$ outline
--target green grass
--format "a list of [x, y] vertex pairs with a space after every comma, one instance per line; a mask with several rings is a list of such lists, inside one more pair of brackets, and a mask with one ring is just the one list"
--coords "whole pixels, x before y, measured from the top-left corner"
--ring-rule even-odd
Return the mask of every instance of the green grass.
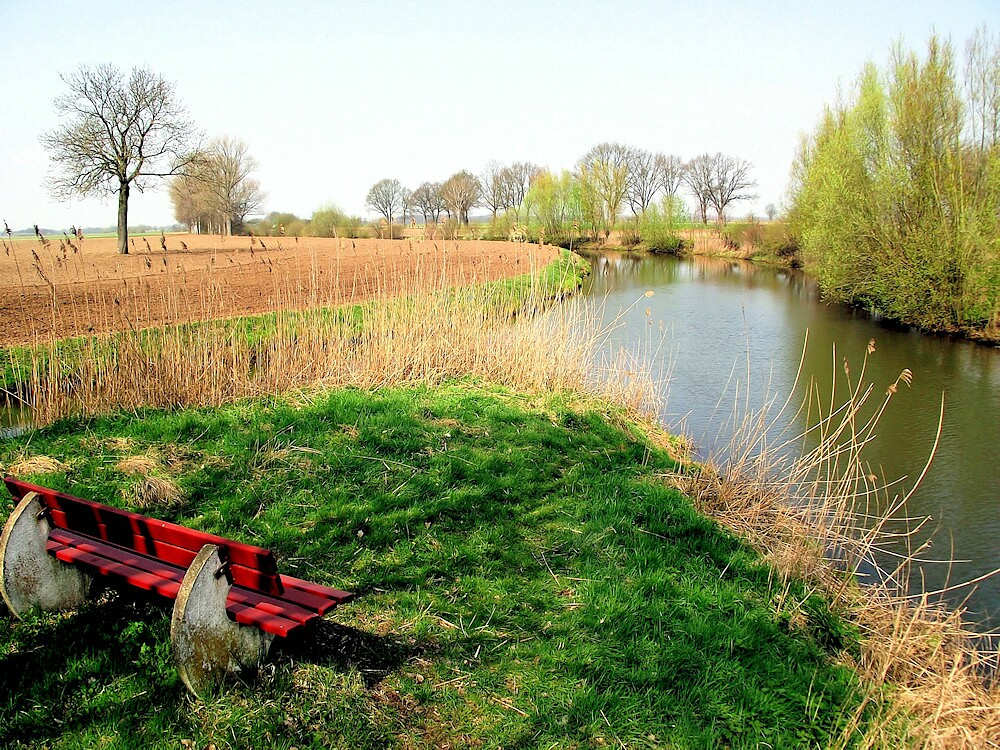
[[756, 554], [694, 511], [689, 501], [662, 481], [661, 474], [681, 468], [614, 410], [561, 395], [527, 397], [466, 381], [428, 389], [342, 390], [291, 403], [280, 398], [203, 410], [151, 411], [69, 421], [0, 444], [0, 463], [5, 467], [26, 456], [46, 455], [67, 463], [68, 471], [24, 478], [102, 502], [129, 507], [135, 481], [115, 468], [120, 459], [145, 452], [184, 491], [182, 503], [144, 512], [274, 549], [282, 571], [358, 592], [358, 600], [335, 611], [313, 635], [276, 645], [262, 675], [249, 682], [236, 680], [205, 702], [187, 697], [169, 658], [169, 611], [122, 594], [72, 614], [38, 616], [22, 623], [0, 613], [0, 735], [10, 747], [89, 748], [177, 747], [188, 738], [195, 746], [300, 748], [465, 747], [827, 747], [842, 730], [862, 692], [854, 672], [836, 663], [855, 638], [820, 599], [794, 586], [781, 611], [801, 610], [798, 619], [777, 614], [782, 585]]

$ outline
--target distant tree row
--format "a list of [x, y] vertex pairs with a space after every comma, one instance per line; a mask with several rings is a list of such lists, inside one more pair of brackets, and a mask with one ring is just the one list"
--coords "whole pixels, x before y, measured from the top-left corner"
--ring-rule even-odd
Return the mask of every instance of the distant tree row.
[[199, 151], [184, 173], [173, 178], [169, 186], [169, 193], [175, 209], [175, 219], [188, 227], [190, 231], [227, 235], [244, 232], [244, 223], [247, 217], [261, 208], [265, 199], [258, 180], [252, 176], [259, 163], [250, 154], [248, 144], [237, 138], [226, 137], [213, 139], [207, 147]]
[[752, 166], [747, 161], [720, 153], [699, 155], [685, 164], [677, 155], [656, 154], [638, 148], [610, 142], [596, 145], [577, 162], [575, 170], [557, 175], [528, 161], [506, 165], [490, 160], [479, 177], [464, 169], [442, 182], [425, 182], [412, 191], [395, 179], [384, 178], [373, 185], [366, 196], [366, 206], [390, 226], [398, 219], [405, 221], [419, 211], [425, 223], [437, 223], [444, 214], [462, 224], [468, 224], [470, 211], [478, 206], [488, 208], [493, 222], [504, 218], [513, 223], [536, 221], [556, 232], [565, 231], [573, 224], [586, 232], [607, 237], [617, 227], [626, 204], [636, 218], [645, 216], [660, 193], [676, 209], [679, 189], [684, 185], [695, 199], [700, 220], [706, 224], [710, 207], [721, 223], [733, 204], [757, 197], [751, 192], [756, 184], [751, 175]]
[[952, 44], [933, 36], [923, 56], [896, 46], [885, 69], [868, 64], [848, 99], [828, 108], [814, 134], [804, 142], [793, 170], [791, 221], [807, 260], [829, 298], [877, 308], [889, 317], [935, 329], [1000, 327], [1000, 37], [990, 37], [983, 27], [966, 44], [963, 76]]

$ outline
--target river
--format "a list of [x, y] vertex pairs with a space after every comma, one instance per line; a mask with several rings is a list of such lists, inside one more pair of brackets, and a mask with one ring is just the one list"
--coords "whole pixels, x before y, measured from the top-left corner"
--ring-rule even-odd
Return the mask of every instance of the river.
[[[683, 429], [694, 441], [701, 457], [721, 452], [730, 434], [734, 402], [748, 400], [755, 409], [772, 397], [780, 403], [795, 385], [804, 342], [809, 338], [795, 404], [809, 381], [817, 383], [828, 404], [832, 374], [836, 368], [842, 381], [845, 358], [856, 381], [870, 340], [875, 339], [875, 352], [869, 357], [866, 378], [877, 386], [873, 399], [878, 399], [905, 367], [914, 373], [912, 387], [901, 386], [878, 425], [878, 439], [865, 450], [874, 470], [890, 479], [906, 477], [901, 487], [910, 487], [931, 454], [944, 397], [944, 424], [931, 468], [908, 504], [908, 516], [932, 516], [933, 548], [923, 556], [968, 562], [921, 565], [916, 572], [928, 592], [981, 577], [1000, 566], [1000, 349], [886, 326], [858, 311], [821, 302], [816, 283], [799, 271], [755, 266], [744, 261], [699, 257], [636, 256], [609, 252], [592, 258], [594, 269], [584, 292], [599, 301], [606, 323], [615, 323], [608, 345], [614, 348], [662, 347], [656, 355], [661, 366], [669, 359], [669, 380], [662, 385], [666, 399], [661, 418], [669, 427]], [[1000, 575], [944, 595], [949, 604], [968, 608], [967, 621], [981, 629], [1000, 628]], [[793, 409], [782, 417], [782, 425], [801, 428]]]

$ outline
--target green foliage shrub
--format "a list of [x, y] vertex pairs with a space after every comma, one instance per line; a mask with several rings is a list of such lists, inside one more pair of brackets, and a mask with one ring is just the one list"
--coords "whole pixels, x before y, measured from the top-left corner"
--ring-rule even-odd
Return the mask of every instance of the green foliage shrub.
[[348, 215], [334, 204], [330, 204], [315, 211], [310, 221], [309, 232], [314, 237], [333, 237], [356, 238], [368, 236], [368, 231], [365, 226], [365, 222], [362, 218]]
[[495, 241], [507, 241], [510, 237], [515, 221], [514, 216], [508, 212], [503, 212], [494, 217], [486, 224], [480, 228], [480, 235], [481, 239]]
[[[871, 63], [863, 70], [852, 97], [827, 109], [814, 135], [805, 142], [793, 168], [792, 223], [805, 255], [828, 298], [879, 309], [885, 316], [930, 329], [950, 330], [1000, 325], [1000, 146], [974, 134], [984, 129], [976, 114], [984, 100], [1000, 96], [1000, 76], [993, 76], [977, 96], [962, 85], [951, 44], [932, 36], [923, 57], [896, 47], [884, 72]], [[965, 77], [978, 77], [973, 69]]]
[[622, 246], [629, 249], [633, 249], [639, 246], [642, 242], [642, 235], [640, 226], [638, 220], [629, 220], [622, 223], [620, 231], [620, 239]]
[[682, 201], [675, 197], [665, 197], [660, 204], [651, 206], [639, 221], [639, 231], [643, 243], [650, 252], [659, 253], [678, 253], [683, 247], [683, 243], [678, 234], [677, 227], [687, 221], [687, 216]]
[[783, 222], [770, 222], [765, 224], [758, 221], [730, 223], [721, 228], [720, 233], [723, 241], [730, 249], [739, 250], [746, 246], [750, 247], [754, 257], [768, 257], [780, 260], [794, 266], [801, 265], [798, 258], [799, 250], [798, 242], [788, 225]]

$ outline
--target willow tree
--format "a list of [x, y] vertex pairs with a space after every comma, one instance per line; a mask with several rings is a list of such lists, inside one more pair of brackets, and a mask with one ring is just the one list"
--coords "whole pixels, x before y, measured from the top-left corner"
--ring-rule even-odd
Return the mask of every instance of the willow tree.
[[55, 98], [57, 113], [68, 119], [63, 125], [42, 135], [40, 139], [57, 171], [49, 187], [57, 197], [118, 195], [117, 232], [119, 253], [128, 253], [128, 201], [132, 188], [141, 192], [158, 179], [180, 174], [194, 157], [195, 130], [185, 108], [177, 98], [173, 85], [147, 68], [134, 68], [127, 77], [113, 65], [83, 66], [76, 72], [62, 78], [70, 92]]
[[578, 161], [578, 175], [585, 201], [585, 213], [597, 230], [602, 230], [606, 239], [615, 227], [621, 207], [628, 192], [629, 162], [629, 148], [621, 144], [604, 142], [594, 147]]
[[[826, 295], [834, 299], [875, 307], [891, 317], [933, 329], [1000, 325], [1000, 147], [989, 136], [991, 119], [977, 103], [994, 101], [1000, 91], [1000, 55], [976, 49], [963, 84], [951, 44], [932, 36], [922, 56], [897, 46], [883, 71], [870, 63], [860, 77], [853, 96], [827, 109], [815, 134], [804, 143], [793, 173], [792, 206], [793, 227]], [[980, 39], [981, 46], [996, 48], [996, 41]], [[975, 88], [967, 83], [978, 74]]]

